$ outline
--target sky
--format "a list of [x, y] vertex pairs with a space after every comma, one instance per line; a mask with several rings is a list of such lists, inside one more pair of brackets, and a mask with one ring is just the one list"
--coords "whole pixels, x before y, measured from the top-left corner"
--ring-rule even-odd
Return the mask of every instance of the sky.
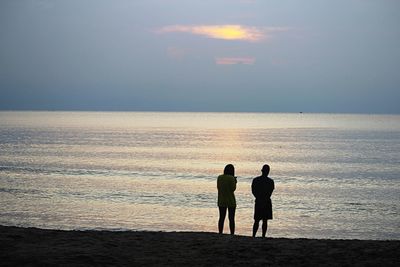
[[372, 113], [400, 114], [400, 0], [128, 0], [0, 0], [0, 110], [78, 110], [109, 111], [195, 111], [240, 112], [301, 112]]

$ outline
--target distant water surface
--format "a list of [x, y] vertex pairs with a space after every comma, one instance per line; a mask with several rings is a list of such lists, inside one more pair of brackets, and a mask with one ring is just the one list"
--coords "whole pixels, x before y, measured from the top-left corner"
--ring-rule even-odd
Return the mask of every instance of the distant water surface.
[[275, 237], [390, 239], [400, 239], [400, 115], [284, 114], [252, 113], [182, 113], [118, 112], [0, 112], [0, 224], [61, 229], [86, 229], [188, 231], [216, 231], [218, 215], [216, 204], [216, 178], [228, 163], [235, 164], [238, 183], [236, 194], [237, 202], [237, 234], [251, 235], [254, 200], [250, 191], [251, 179], [260, 174], [261, 167], [265, 162], [271, 165], [271, 176], [275, 181], [276, 189], [273, 195], [274, 219], [270, 224], [269, 235]]

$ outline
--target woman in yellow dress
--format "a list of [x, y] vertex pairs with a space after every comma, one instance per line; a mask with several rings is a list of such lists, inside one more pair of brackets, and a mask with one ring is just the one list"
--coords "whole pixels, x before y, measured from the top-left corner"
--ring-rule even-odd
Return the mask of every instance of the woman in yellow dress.
[[228, 215], [230, 231], [231, 235], [234, 235], [235, 229], [235, 219], [236, 201], [234, 193], [235, 189], [236, 191], [236, 186], [237, 180], [235, 176], [235, 172], [233, 164], [227, 164], [224, 169], [224, 174], [218, 176], [217, 182], [218, 194], [219, 219], [218, 225], [219, 233], [223, 234], [224, 222], [226, 216], [226, 212], [228, 209]]

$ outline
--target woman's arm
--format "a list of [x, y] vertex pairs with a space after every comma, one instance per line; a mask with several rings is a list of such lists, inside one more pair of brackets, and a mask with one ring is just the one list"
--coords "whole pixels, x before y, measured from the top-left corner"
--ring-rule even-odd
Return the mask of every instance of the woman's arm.
[[234, 192], [236, 189], [237, 180], [235, 176], [232, 182], [232, 191]]

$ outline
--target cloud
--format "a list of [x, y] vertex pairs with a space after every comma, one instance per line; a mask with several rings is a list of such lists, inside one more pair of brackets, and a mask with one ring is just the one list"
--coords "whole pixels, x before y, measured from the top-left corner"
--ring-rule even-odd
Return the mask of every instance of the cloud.
[[256, 0], [240, 0], [239, 2], [248, 4], [252, 4], [256, 3]]
[[283, 59], [273, 59], [271, 62], [272, 65], [275, 66], [286, 66], [288, 63], [288, 61]]
[[238, 64], [253, 65], [255, 62], [255, 58], [253, 57], [219, 57], [215, 59], [215, 63], [218, 65], [233, 65]]
[[49, 9], [54, 8], [55, 3], [53, 2], [55, 1], [47, 0], [33, 0], [31, 1], [35, 6], [36, 7], [40, 9]]
[[180, 32], [187, 33], [204, 36], [210, 38], [228, 40], [239, 40], [252, 42], [256, 42], [265, 39], [269, 29], [262, 29], [255, 27], [251, 27], [239, 25], [199, 25], [195, 26], [177, 25], [172, 25], [160, 28], [157, 32], [160, 33], [167, 33]]
[[176, 60], [182, 60], [185, 56], [187, 52], [186, 49], [181, 48], [179, 47], [171, 46], [167, 48], [167, 53], [168, 57], [169, 57]]

